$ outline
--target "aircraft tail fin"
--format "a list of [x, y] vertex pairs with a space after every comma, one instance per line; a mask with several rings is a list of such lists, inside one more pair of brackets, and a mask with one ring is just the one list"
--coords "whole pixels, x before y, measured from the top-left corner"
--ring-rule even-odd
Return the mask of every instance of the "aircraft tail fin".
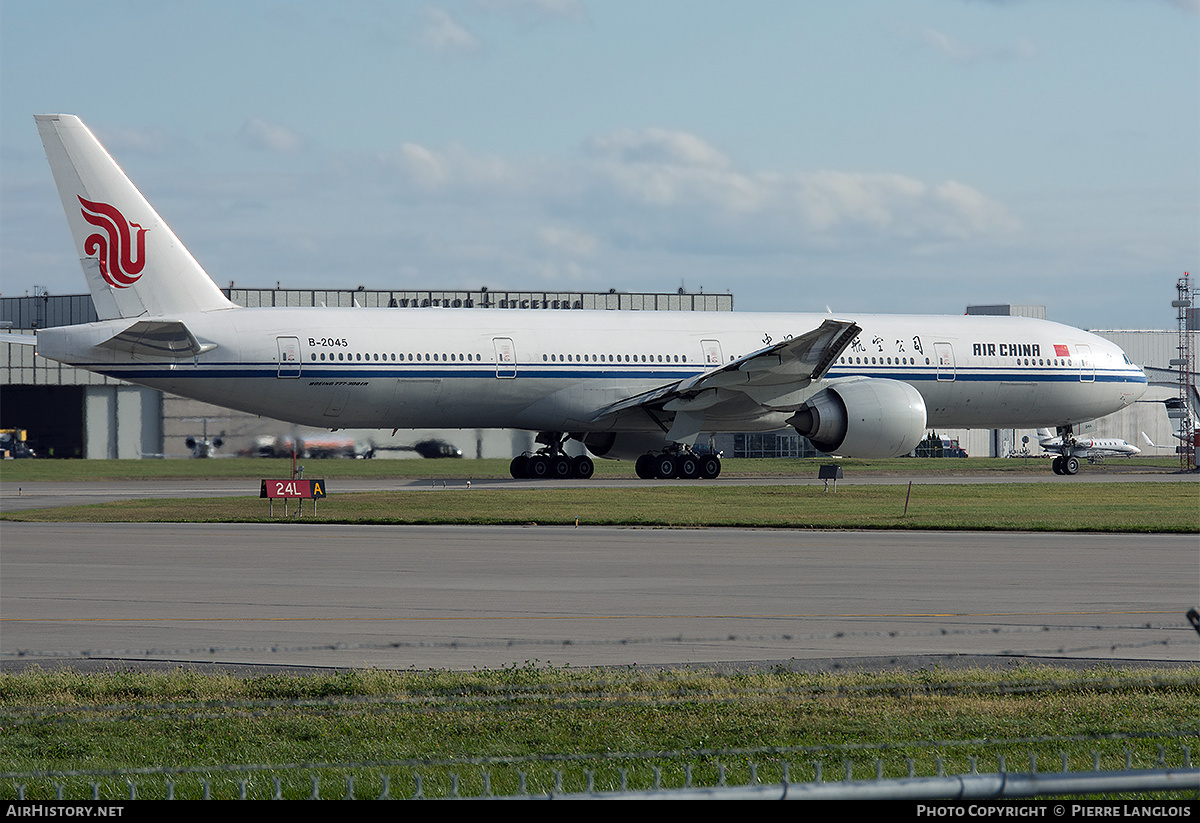
[[78, 117], [64, 114], [35, 115], [35, 118], [99, 318], [106, 319], [169, 315], [234, 307]]

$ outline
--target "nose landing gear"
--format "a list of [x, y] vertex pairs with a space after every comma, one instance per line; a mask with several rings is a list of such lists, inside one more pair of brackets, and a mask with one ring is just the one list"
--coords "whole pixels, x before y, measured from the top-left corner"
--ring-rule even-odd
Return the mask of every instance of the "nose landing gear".
[[1052, 469], [1056, 475], [1073, 476], [1079, 472], [1080, 464], [1079, 459], [1072, 454], [1073, 450], [1076, 444], [1072, 431], [1072, 426], [1058, 426], [1057, 431], [1060, 441], [1060, 456], [1054, 458], [1052, 462]]
[[1078, 473], [1080, 466], [1078, 458], [1068, 455], [1055, 457], [1052, 462], [1052, 469], [1056, 475], [1074, 475]]

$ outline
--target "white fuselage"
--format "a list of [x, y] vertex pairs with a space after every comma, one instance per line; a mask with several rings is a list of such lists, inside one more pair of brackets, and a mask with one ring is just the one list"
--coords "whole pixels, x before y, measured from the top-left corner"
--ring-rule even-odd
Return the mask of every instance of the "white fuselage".
[[[39, 354], [62, 362], [195, 399], [303, 425], [330, 428], [504, 428], [568, 432], [652, 429], [650, 422], [627, 418], [597, 426], [596, 411], [628, 397], [698, 374], [820, 325], [825, 314], [468, 309], [326, 308], [241, 308], [171, 316], [212, 349], [182, 360], [132, 355], [98, 345], [131, 325], [124, 319], [40, 331]], [[863, 331], [832, 365], [827, 381], [856, 375], [904, 381], [917, 389], [925, 401], [928, 426], [963, 428], [1033, 427], [1074, 424], [1109, 414], [1135, 401], [1146, 389], [1146, 379], [1117, 346], [1084, 331], [1050, 322], [1011, 317], [850, 315]], [[705, 421], [705, 431], [765, 430], [783, 427], [787, 414], [767, 412]]]

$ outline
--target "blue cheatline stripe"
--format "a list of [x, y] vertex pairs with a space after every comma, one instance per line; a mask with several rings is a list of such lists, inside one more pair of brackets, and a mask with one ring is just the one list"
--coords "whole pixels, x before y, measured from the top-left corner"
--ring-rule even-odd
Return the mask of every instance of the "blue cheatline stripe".
[[[1148, 383], [1144, 374], [1129, 372], [1097, 372], [1092, 380], [1082, 380], [1078, 372], [956, 370], [953, 379], [939, 378], [935, 370], [925, 369], [915, 371], [889, 370], [835, 371], [828, 372], [827, 379], [855, 376], [892, 379], [907, 382], [1028, 382], [1069, 384], [1080, 383]], [[429, 364], [305, 364], [298, 365], [299, 377], [325, 380], [383, 378], [496, 378], [497, 370], [494, 365], [433, 366]], [[274, 377], [282, 368], [276, 362], [246, 363], [225, 362], [194, 365], [183, 363], [171, 369], [171, 364], [151, 365], [69, 364], [87, 370], [127, 379], [171, 377], [186, 379], [217, 379]], [[535, 379], [645, 379], [678, 380], [695, 376], [703, 371], [646, 364], [635, 368], [598, 363], [584, 366], [517, 365], [513, 371], [518, 378]], [[291, 364], [282, 364], [284, 373], [297, 371]]]
[[832, 370], [826, 375], [829, 379], [853, 376], [894, 379], [907, 382], [926, 381], [955, 382], [1027, 382], [1060, 383], [1120, 382], [1147, 383], [1145, 375], [1128, 372], [1095, 373], [1094, 379], [1083, 380], [1077, 372], [1070, 373], [1037, 371], [1022, 372], [1012, 371], [999, 372], [981, 371], [966, 372], [957, 370], [952, 377], [939, 378], [935, 371], [908, 372], [867, 371], [859, 372], [836, 372]]
[[[327, 379], [408, 378], [496, 378], [497, 370], [495, 366], [445, 367], [369, 364], [354, 367], [339, 363], [334, 366], [306, 365], [298, 370], [289, 364], [261, 363], [257, 364], [205, 364], [200, 366], [184, 365], [171, 369], [169, 364], [158, 365], [115, 366], [108, 364], [81, 365], [77, 367], [117, 377], [135, 378], [170, 377], [189, 379], [209, 379], [239, 377], [273, 377], [281, 370], [285, 373], [299, 373], [300, 378]], [[523, 378], [581, 379], [622, 378], [677, 380], [695, 376], [698, 371], [647, 367], [643, 369], [613, 368], [598, 365], [594, 368], [515, 367], [515, 376]]]

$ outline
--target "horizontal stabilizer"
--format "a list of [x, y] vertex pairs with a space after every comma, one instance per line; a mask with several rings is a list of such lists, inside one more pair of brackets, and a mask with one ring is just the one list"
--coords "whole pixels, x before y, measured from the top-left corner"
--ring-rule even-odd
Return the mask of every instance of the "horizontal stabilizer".
[[35, 346], [37, 342], [36, 336], [32, 334], [0, 333], [0, 342], [15, 345], [24, 345]]
[[193, 357], [216, 348], [215, 343], [201, 343], [183, 323], [175, 321], [145, 321], [138, 322], [98, 346], [126, 353], [139, 358], [162, 358], [181, 359]]

